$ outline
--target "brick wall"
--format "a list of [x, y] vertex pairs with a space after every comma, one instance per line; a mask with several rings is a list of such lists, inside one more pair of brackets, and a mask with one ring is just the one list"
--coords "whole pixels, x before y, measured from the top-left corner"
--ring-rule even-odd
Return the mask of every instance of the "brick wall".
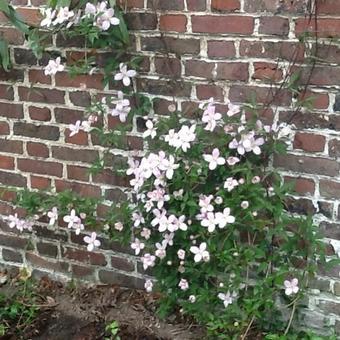
[[[340, 241], [340, 175], [340, 91], [340, 49], [335, 40], [323, 39], [340, 37], [340, 4], [338, 0], [318, 0], [318, 20], [310, 19], [306, 13], [313, 0], [131, 0], [127, 2], [127, 21], [132, 32], [134, 52], [143, 56], [142, 70], [138, 79], [138, 88], [150, 96], [159, 98], [154, 105], [155, 114], [169, 114], [168, 105], [174, 103], [189, 114], [199, 101], [213, 97], [222, 104], [229, 98], [234, 102], [245, 103], [256, 93], [258, 103], [264, 104], [263, 119], [270, 121], [291, 121], [297, 129], [289, 155], [274, 159], [274, 165], [281, 169], [286, 180], [296, 180], [297, 195], [289, 199], [290, 210], [300, 213], [313, 213], [328, 242], [332, 239]], [[16, 67], [8, 73], [0, 71], [0, 186], [27, 187], [33, 189], [44, 189], [51, 186], [58, 191], [68, 188], [85, 195], [97, 197], [103, 194], [109, 201], [123, 199], [127, 182], [107, 171], [96, 176], [88, 175], [87, 170], [94, 159], [103, 152], [95, 139], [85, 133], [69, 138], [66, 126], [82, 117], [84, 108], [94, 96], [110, 92], [109, 88], [102, 89], [100, 76], [68, 78], [66, 74], [58, 74], [54, 77], [43, 76], [42, 67], [47, 59], [38, 61], [24, 44], [23, 37], [8, 26], [2, 17], [0, 31], [12, 43], [11, 57]], [[82, 245], [82, 236], [71, 235], [64, 227], [54, 231], [42, 224], [35, 226], [33, 236], [16, 234], [0, 221], [0, 262], [12, 266], [26, 265], [35, 268], [35, 274], [52, 273], [62, 279], [72, 278], [133, 286], [142, 286], [140, 266], [129, 250], [103, 239], [101, 252], [88, 253]], [[340, 334], [340, 267], [328, 272], [321, 270], [319, 279], [313, 283], [307, 311], [303, 313], [304, 322], [321, 329], [326, 321], [334, 324]], [[287, 90], [276, 91], [287, 75], [297, 69], [302, 70], [301, 85], [308, 80], [310, 85], [305, 97], [314, 97], [312, 108], [300, 111], [293, 111], [294, 96]], [[66, 41], [58, 37], [50, 47], [71, 63], [82, 51], [82, 41]], [[140, 120], [136, 120], [125, 151], [118, 150], [111, 161], [118, 160], [130, 150], [143, 149]], [[37, 8], [44, 0], [13, 0], [14, 4], [21, 6], [20, 11], [31, 24], [39, 23]], [[11, 203], [14, 193], [7, 190], [0, 201], [0, 214], [7, 215], [13, 211]], [[308, 51], [297, 37], [307, 30], [313, 35], [317, 28], [319, 39], [319, 47], [311, 40]], [[312, 49], [321, 58], [313, 69], [305, 62]], [[114, 127], [116, 120], [109, 120], [109, 126]]]

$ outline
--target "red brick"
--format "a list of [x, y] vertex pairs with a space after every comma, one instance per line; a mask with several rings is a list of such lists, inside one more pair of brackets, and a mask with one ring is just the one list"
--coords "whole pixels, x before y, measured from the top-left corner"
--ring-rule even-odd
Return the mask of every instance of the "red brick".
[[248, 63], [244, 63], [224, 62], [226, 63], [219, 62], [221, 63], [217, 63], [217, 72], [216, 70], [217, 75], [216, 78], [222, 80], [227, 80], [244, 81], [248, 80]]
[[56, 258], [58, 254], [58, 248], [55, 244], [48, 242], [37, 242], [37, 249], [39, 253], [39, 255], [41, 255], [49, 257]]
[[29, 70], [29, 81], [34, 84], [38, 83], [39, 84], [51, 84], [51, 78], [50, 76], [46, 76], [42, 70]]
[[8, 249], [2, 249], [2, 256], [3, 260], [13, 262], [22, 263], [23, 261], [23, 257], [21, 253], [17, 251]]
[[78, 166], [68, 165], [67, 168], [67, 178], [70, 179], [85, 181], [88, 181], [89, 179], [89, 168]]
[[300, 177], [296, 178], [287, 176], [286, 178], [285, 176], [285, 181], [290, 182], [294, 182], [295, 186], [295, 188], [294, 188], [297, 193], [303, 195], [307, 194], [314, 195], [315, 189], [315, 184], [314, 180]]
[[27, 153], [31, 156], [46, 158], [50, 157], [49, 156], [49, 150], [46, 144], [40, 143], [31, 142], [27, 142], [27, 147], [26, 145], [27, 151]]
[[278, 68], [277, 64], [270, 63], [256, 62], [254, 64], [254, 73], [252, 76], [253, 79], [257, 79], [263, 81], [277, 82], [281, 80], [282, 80], [283, 75], [282, 70]]
[[71, 137], [70, 136], [70, 131], [71, 130], [67, 129], [65, 131], [65, 142], [67, 143], [79, 145], [88, 145], [88, 135], [86, 132], [82, 131]]
[[24, 37], [22, 33], [18, 30], [14, 28], [10, 27], [1, 27], [0, 30], [0, 35], [9, 43], [13, 45], [22, 45], [24, 41]]
[[235, 57], [236, 52], [234, 44], [234, 42], [228, 41], [208, 41], [208, 56], [211, 58], [231, 58]]
[[187, 0], [187, 7], [189, 11], [205, 11], [206, 9], [206, 0]]
[[65, 247], [62, 252], [62, 256], [67, 259], [85, 263], [93, 265], [96, 265], [105, 266], [107, 263], [103, 254], [93, 252], [89, 252], [82, 250], [77, 249], [68, 247]]
[[276, 16], [266, 17], [261, 17], [260, 20], [259, 33], [262, 34], [270, 35], [287, 36], [289, 32], [289, 22], [287, 18], [283, 18], [275, 15]]
[[84, 89], [88, 88], [92, 88], [100, 90], [104, 89], [103, 88], [103, 75], [99, 74], [87, 75], [79, 75], [74, 77], [70, 77], [67, 72], [60, 72], [56, 74], [55, 78], [56, 82], [56, 86], [65, 87], [79, 87]]
[[51, 119], [51, 114], [49, 109], [45, 107], [43, 108], [31, 106], [29, 108], [29, 114], [31, 119], [33, 120], [46, 121], [50, 121]]
[[299, 96], [299, 100], [303, 101], [304, 100], [311, 104], [313, 108], [318, 109], [327, 109], [329, 105], [329, 96], [327, 93], [313, 92], [309, 90], [308, 90], [304, 93], [303, 93]]
[[97, 198], [101, 197], [101, 192], [100, 187], [92, 185], [75, 182], [68, 181], [62, 180], [55, 180], [55, 185], [57, 192], [61, 192], [67, 190], [69, 190], [76, 193], [81, 196]]
[[133, 262], [127, 259], [115, 256], [112, 256], [111, 259], [111, 267], [121, 270], [129, 272], [135, 271], [134, 270], [135, 267]]
[[127, 13], [125, 16], [126, 21], [127, 25], [130, 30], [155, 30], [157, 26], [157, 15], [154, 13]]
[[65, 92], [59, 90], [51, 89], [36, 88], [31, 88], [19, 87], [19, 94], [20, 100], [25, 101], [39, 102], [43, 103], [54, 104], [64, 104], [65, 102]]
[[52, 147], [52, 157], [57, 159], [69, 161], [77, 161], [87, 163], [92, 163], [98, 159], [99, 155], [97, 151], [96, 150], [86, 149], [74, 149], [65, 147], [53, 146]]
[[1, 155], [0, 156], [0, 168], [3, 169], [13, 170], [15, 166], [14, 162], [14, 158], [12, 157]]
[[282, 42], [272, 42], [252, 41], [242, 40], [240, 44], [240, 55], [244, 57], [264, 58], [277, 59], [277, 58], [284, 59], [290, 61], [296, 59], [296, 61], [304, 61], [304, 45], [300, 43]]
[[161, 58], [157, 57], [156, 59], [155, 57], [155, 64], [156, 72], [163, 75], [166, 75], [174, 77], [179, 77], [181, 74], [181, 64], [179, 59], [175, 58]]
[[317, 6], [318, 14], [323, 14], [335, 16], [336, 15], [340, 15], [340, 4], [338, 0], [329, 0], [325, 1], [319, 1]]
[[1, 99], [12, 100], [14, 99], [14, 94], [13, 87], [8, 85], [3, 85], [5, 84], [1, 85], [0, 86], [0, 97]]
[[9, 128], [9, 126], [7, 122], [0, 122], [0, 136], [3, 135], [8, 135], [10, 131]]
[[314, 134], [297, 132], [295, 136], [293, 145], [295, 149], [301, 149], [308, 152], [321, 152], [324, 150], [325, 146], [326, 139], [325, 136]]
[[31, 179], [31, 188], [42, 190], [44, 190], [48, 189], [51, 185], [51, 180], [48, 178], [31, 175], [30, 177]]
[[[156, 4], [157, 7], [155, 8], [158, 10], [175, 10], [179, 11], [184, 9], [184, 0], [170, 0], [172, 1], [166, 0], [158, 0]], [[148, 6], [149, 8], [153, 8], [154, 4], [154, 2], [149, 0]]]
[[340, 140], [339, 140], [334, 139], [330, 140], [328, 145], [329, 151], [329, 155], [333, 157], [340, 157]]
[[221, 87], [214, 85], [197, 85], [196, 88], [197, 95], [198, 99], [203, 100], [208, 99], [212, 97], [217, 100], [218, 100], [222, 101], [224, 97], [223, 90]]
[[55, 118], [57, 123], [68, 124], [73, 124], [78, 120], [83, 120], [84, 118], [84, 113], [83, 111], [70, 109], [64, 108], [56, 108], [55, 111]]
[[186, 30], [187, 20], [186, 16], [182, 15], [171, 15], [169, 14], [165, 15], [165, 14], [160, 16], [160, 30], [162, 31], [166, 31], [185, 32]]
[[31, 252], [26, 252], [26, 261], [32, 265], [33, 265], [33, 267], [46, 269], [52, 271], [66, 273], [68, 272], [69, 264], [65, 262], [59, 261], [55, 262], [46, 259]]
[[0, 152], [12, 153], [17, 154], [22, 154], [23, 152], [23, 142], [14, 140], [0, 139]]
[[197, 16], [193, 15], [192, 18], [192, 28], [193, 32], [202, 33], [212, 33], [219, 34], [217, 33], [226, 34], [243, 34], [245, 35], [253, 33], [254, 25], [254, 17], [238, 16], [213, 16], [209, 15], [203, 16]]
[[37, 125], [29, 123], [21, 122], [15, 122], [13, 127], [13, 131], [14, 135], [29, 137], [33, 138], [37, 138], [49, 140], [53, 140], [55, 141], [59, 139], [60, 133], [59, 128], [55, 126], [41, 125]]
[[221, 11], [227, 11], [227, 12], [239, 10], [240, 8], [240, 1], [238, 0], [212, 0], [211, 5], [212, 10]]
[[185, 75], [190, 76], [200, 77], [202, 78], [211, 79], [212, 77], [212, 72], [214, 68], [215, 65], [216, 64], [198, 60], [187, 60], [185, 64]]
[[10, 186], [25, 187], [27, 182], [26, 177], [23, 176], [19, 174], [9, 172], [1, 171], [0, 172], [0, 183], [6, 185], [6, 186]]
[[127, 177], [125, 176], [119, 176], [112, 171], [112, 170], [107, 169], [98, 174], [94, 174], [93, 177], [93, 182], [98, 183], [127, 187], [129, 186], [129, 181]]
[[337, 199], [339, 198], [340, 186], [340, 182], [333, 181], [329, 180], [320, 180], [320, 193], [322, 197], [330, 199]]
[[[317, 23], [317, 29], [318, 37], [329, 38], [336, 38], [340, 36], [340, 19], [326, 18], [318, 18]], [[315, 34], [316, 30], [315, 20], [301, 19], [297, 19], [295, 31], [297, 36], [298, 36], [307, 32], [312, 33], [310, 34]]]
[[290, 155], [282, 155], [274, 157], [274, 165], [285, 169], [301, 173], [316, 174], [330, 176], [338, 176], [340, 165], [338, 162], [324, 158], [316, 157], [310, 157], [293, 155], [289, 154]]
[[118, 3], [122, 8], [125, 8], [125, 6], [130, 9], [131, 8], [144, 8], [144, 0], [119, 0]]
[[23, 159], [18, 159], [18, 169], [22, 171], [37, 174], [49, 175], [58, 177], [62, 177], [62, 168], [63, 168], [62, 164], [61, 164], [54, 162], [50, 162], [37, 160]]
[[236, 102], [246, 102], [250, 100], [255, 97], [258, 103], [275, 104], [282, 106], [289, 106], [291, 102], [291, 94], [287, 91], [281, 89], [277, 92], [272, 86], [271, 88], [248, 86], [242, 86], [236, 85], [231, 87], [229, 94], [229, 100]]
[[20, 119], [18, 118], [23, 118], [23, 105], [21, 104], [12, 104], [0, 102], [0, 117], [15, 118]]
[[101, 270], [100, 269], [98, 273], [100, 281], [104, 284], [108, 284], [137, 289], [142, 289], [144, 286], [144, 280], [139, 278], [127, 275], [122, 274], [115, 271]]
[[42, 16], [39, 10], [40, 9], [22, 8], [18, 8], [17, 10], [19, 14], [27, 24], [34, 26], [39, 26]]
[[[73, 277], [82, 279], [85, 278], [89, 278], [94, 275], [95, 272], [94, 268], [90, 268], [89, 266], [82, 266], [74, 264], [71, 264], [71, 269], [72, 275]], [[95, 280], [95, 278], [91, 278], [94, 280]]]

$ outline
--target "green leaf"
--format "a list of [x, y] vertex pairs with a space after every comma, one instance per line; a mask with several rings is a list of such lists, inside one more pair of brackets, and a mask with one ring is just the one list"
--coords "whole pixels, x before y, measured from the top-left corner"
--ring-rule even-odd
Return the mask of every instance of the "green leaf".
[[9, 14], [10, 8], [9, 10], [8, 0], [0, 0], [0, 11], [7, 15]]
[[9, 53], [8, 44], [6, 40], [0, 39], [0, 56], [1, 64], [5, 71], [9, 71], [10, 64], [10, 60]]

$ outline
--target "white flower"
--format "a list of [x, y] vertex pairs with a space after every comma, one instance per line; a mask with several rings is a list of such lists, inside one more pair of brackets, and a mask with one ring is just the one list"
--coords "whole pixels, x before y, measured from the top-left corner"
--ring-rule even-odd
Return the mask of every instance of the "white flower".
[[185, 250], [181, 249], [180, 248], [177, 252], [177, 255], [180, 260], [184, 260], [185, 258]]
[[235, 179], [231, 177], [227, 178], [227, 179], [224, 184], [224, 188], [227, 189], [228, 192], [232, 191], [233, 189], [239, 185], [238, 181]]
[[79, 222], [80, 223], [74, 223], [72, 228], [76, 230], [75, 231], [76, 235], [79, 235], [82, 230], [84, 230], [84, 226], [83, 224]]
[[151, 233], [150, 229], [146, 228], [143, 228], [141, 234], [141, 236], [145, 238], [147, 240], [150, 238], [151, 234]]
[[196, 298], [195, 295], [190, 295], [188, 299], [190, 301], [188, 302], [195, 303], [196, 302]]
[[195, 253], [194, 260], [196, 263], [201, 261], [202, 260], [206, 262], [209, 261], [210, 257], [209, 252], [205, 249], [207, 248], [207, 244], [204, 242], [202, 243], [201, 243], [199, 247], [195, 246], [190, 247], [190, 250], [194, 255]]
[[120, 66], [120, 73], [117, 73], [114, 78], [117, 82], [118, 81], [122, 80], [124, 85], [124, 86], [128, 86], [132, 83], [131, 82], [130, 78], [132, 78], [136, 76], [137, 74], [135, 70], [129, 70], [127, 69], [127, 65], [123, 63], [121, 63]]
[[201, 224], [203, 227], [207, 227], [209, 232], [213, 232], [215, 229], [218, 222], [215, 218], [215, 214], [212, 212], [208, 212], [203, 218], [201, 222]]
[[9, 215], [9, 216], [5, 218], [9, 223], [9, 227], [12, 229], [15, 228], [21, 232], [26, 229], [30, 231], [32, 230], [33, 222], [31, 221], [27, 221], [23, 219], [19, 219], [17, 213], [14, 214], [16, 215]]
[[81, 124], [82, 124], [80, 120], [79, 120], [74, 124], [70, 124], [69, 127], [70, 132], [69, 136], [71, 137], [77, 134], [81, 129]]
[[178, 285], [179, 286], [181, 290], [187, 290], [189, 287], [188, 281], [185, 279], [181, 279]]
[[221, 119], [222, 117], [223, 116], [219, 113], [216, 113], [216, 107], [211, 103], [209, 103], [207, 107], [203, 113], [202, 120], [202, 122], [207, 123], [206, 127], [204, 129], [212, 132], [215, 128], [217, 124], [217, 121]]
[[175, 191], [174, 190], [173, 195], [175, 199], [181, 199], [183, 196], [184, 191], [185, 190], [181, 189], [177, 191]]
[[120, 21], [117, 17], [114, 16], [114, 9], [112, 8], [107, 9], [107, 5], [104, 1], [97, 5], [97, 14], [99, 14], [96, 21], [94, 25], [99, 27], [102, 31], [107, 31], [110, 27], [112, 25], [119, 25]]
[[228, 157], [227, 161], [228, 165], [232, 166], [233, 165], [238, 164], [236, 163], [240, 162], [240, 159], [236, 157]]
[[72, 227], [76, 224], [82, 223], [81, 222], [80, 218], [76, 215], [76, 213], [74, 209], [72, 209], [70, 213], [70, 215], [64, 216], [63, 221], [67, 223], [68, 223], [68, 228], [74, 228]]
[[240, 155], [244, 155], [247, 152], [252, 152], [257, 155], [261, 154], [261, 151], [260, 146], [264, 144], [264, 140], [262, 137], [255, 139], [255, 134], [252, 130], [251, 132], [242, 135], [240, 141], [238, 141], [235, 137], [229, 144], [229, 148], [232, 149], [237, 149], [237, 151]]
[[49, 225], [54, 225], [55, 223], [58, 219], [58, 211], [57, 207], [53, 207], [52, 210], [47, 213], [48, 218], [49, 216], [50, 222], [49, 220]]
[[230, 215], [230, 208], [225, 208], [223, 211], [223, 213], [219, 212], [218, 211], [215, 215], [215, 223], [218, 224], [219, 228], [224, 228], [227, 224], [234, 223], [235, 221], [235, 217]]
[[69, 10], [69, 8], [67, 7], [60, 7], [57, 15], [56, 18], [53, 23], [54, 25], [61, 24], [62, 24], [67, 21], [74, 16], [74, 12]]
[[92, 4], [88, 2], [85, 7], [85, 15], [95, 15], [96, 13], [96, 7]]
[[62, 58], [58, 57], [54, 60], [53, 59], [49, 60], [48, 64], [44, 69], [44, 74], [47, 75], [54, 75], [58, 72], [60, 72], [64, 70], [65, 68], [65, 66], [61, 64], [61, 59]]
[[124, 123], [127, 119], [127, 117], [131, 110], [130, 103], [131, 102], [127, 99], [124, 99], [124, 95], [122, 91], [118, 91], [117, 98], [118, 99], [113, 102], [115, 104], [115, 108], [111, 110], [110, 114], [113, 116], [118, 116], [120, 121]]
[[299, 283], [297, 278], [293, 278], [292, 280], [286, 280], [284, 281], [285, 293], [288, 296], [298, 293], [299, 289], [298, 284]]
[[207, 196], [203, 195], [200, 195], [199, 200], [199, 205], [201, 208], [200, 210], [202, 214], [213, 211], [214, 209], [213, 205], [211, 203], [213, 196], [211, 195]]
[[209, 169], [212, 170], [216, 169], [217, 165], [221, 165], [225, 164], [225, 159], [222, 157], [220, 157], [220, 153], [219, 149], [215, 148], [214, 148], [212, 152], [212, 155], [204, 154], [203, 156], [204, 160], [208, 162], [209, 164]]
[[156, 131], [157, 129], [154, 125], [152, 121], [151, 120], [147, 120], [146, 123], [147, 130], [143, 133], [143, 138], [151, 137], [151, 139], [154, 139], [156, 137], [157, 133]]
[[51, 8], [43, 8], [40, 10], [44, 18], [41, 22], [39, 26], [49, 28], [52, 24], [53, 21], [55, 17], [56, 11]]
[[240, 106], [232, 104], [233, 103], [229, 103], [228, 105], [228, 109], [227, 116], [230, 117], [231, 117], [240, 112]]
[[122, 222], [117, 222], [114, 224], [114, 228], [118, 231], [121, 232], [123, 230], [124, 226]]
[[144, 250], [145, 244], [141, 242], [139, 242], [141, 241], [137, 238], [136, 237], [133, 243], [131, 243], [131, 247], [134, 251], [135, 249], [135, 255], [139, 255], [140, 252], [143, 248]]
[[167, 242], [168, 241], [164, 240], [163, 239], [162, 244], [158, 243], [156, 243], [156, 247], [157, 249], [155, 253], [155, 255], [161, 259], [162, 259], [166, 256], [166, 252]]
[[138, 227], [141, 225], [139, 224], [144, 224], [145, 222], [145, 220], [141, 214], [142, 213], [136, 212], [135, 211], [132, 215], [132, 219], [134, 222], [134, 227]]
[[172, 129], [168, 131], [168, 135], [165, 136], [165, 140], [169, 145], [174, 147], [177, 149], [181, 148], [184, 152], [188, 152], [186, 151], [191, 147], [190, 143], [194, 141], [196, 137], [195, 130], [197, 125], [193, 125], [189, 128], [187, 125], [183, 125], [177, 134], [173, 129]]
[[149, 293], [153, 290], [153, 284], [151, 280], [146, 280], [144, 286], [145, 290]]
[[148, 253], [144, 255], [141, 259], [141, 262], [142, 260], [144, 270], [145, 270], [149, 267], [153, 267], [155, 264], [156, 257], [155, 256]]
[[242, 209], [247, 209], [249, 206], [249, 202], [247, 201], [242, 201], [240, 206], [241, 206]]
[[89, 236], [85, 236], [84, 238], [84, 242], [88, 244], [87, 246], [87, 250], [89, 251], [93, 251], [95, 247], [99, 247], [101, 244], [101, 242], [100, 241], [96, 239], [97, 235], [95, 232], [92, 232], [90, 238]]
[[217, 205], [219, 205], [223, 203], [223, 198], [219, 196], [217, 196], [214, 201]]
[[164, 239], [163, 241], [167, 244], [165, 245], [169, 245], [172, 246], [173, 244], [174, 233], [169, 233], [168, 235], [168, 233], [164, 235]]
[[259, 176], [254, 176], [252, 179], [252, 183], [255, 184], [259, 183], [261, 180]]
[[166, 178], [171, 180], [173, 178], [174, 172], [175, 170], [179, 168], [179, 164], [175, 164], [175, 160], [174, 156], [170, 155], [168, 161], [167, 159], [163, 167], [160, 169], [165, 171]]
[[220, 293], [218, 294], [218, 298], [222, 300], [225, 307], [226, 309], [228, 306], [228, 305], [232, 304], [236, 296], [236, 293], [234, 293], [230, 294], [229, 290], [227, 293]]

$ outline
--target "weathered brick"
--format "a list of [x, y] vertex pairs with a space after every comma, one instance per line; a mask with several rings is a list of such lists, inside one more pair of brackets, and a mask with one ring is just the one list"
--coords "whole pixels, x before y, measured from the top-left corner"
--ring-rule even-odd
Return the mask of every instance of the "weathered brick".
[[265, 82], [267, 81], [272, 82], [277, 82], [281, 80], [282, 80], [283, 74], [282, 70], [278, 67], [278, 65], [273, 63], [255, 62], [254, 65], [254, 72], [252, 76], [253, 79], [256, 79]]
[[52, 157], [57, 159], [71, 161], [77, 161], [87, 163], [92, 163], [96, 160], [98, 159], [99, 155], [97, 151], [89, 149], [75, 149], [64, 147], [52, 146]]
[[179, 59], [175, 58], [161, 58], [157, 57], [159, 58], [155, 58], [155, 64], [156, 72], [160, 74], [169, 76], [177, 78], [181, 75], [181, 64]]
[[340, 186], [340, 182], [333, 181], [329, 180], [320, 180], [320, 192], [322, 197], [333, 199], [338, 199], [339, 195]]
[[95, 265], [105, 266], [107, 263], [103, 254], [94, 252], [90, 252], [83, 250], [67, 247], [63, 247], [62, 250], [62, 256], [66, 259], [73, 260], [79, 262], [83, 262], [88, 264]]
[[287, 18], [280, 17], [276, 16], [272, 16], [270, 17], [261, 17], [260, 20], [259, 32], [260, 34], [271, 35], [283, 36], [287, 36], [289, 32], [289, 22]]
[[50, 76], [46, 76], [42, 70], [29, 70], [29, 81], [33, 84], [51, 84], [51, 78]]
[[244, 34], [242, 35], [252, 34], [254, 27], [254, 18], [245, 16], [213, 16], [209, 15], [203, 16], [198, 16], [192, 15], [192, 28], [193, 32], [202, 33], [210, 33], [233, 34]]
[[125, 258], [114, 256], [112, 256], [111, 259], [111, 267], [124, 271], [130, 272], [134, 271], [135, 266], [133, 262]]
[[7, 261], [21, 263], [23, 262], [23, 257], [21, 253], [15, 250], [7, 249], [3, 248], [2, 251], [2, 256], [5, 261]]
[[43, 103], [54, 104], [54, 103], [58, 104], [64, 104], [65, 100], [65, 93], [62, 91], [54, 89], [46, 89], [40, 88], [34, 87], [36, 88], [31, 88], [19, 87], [19, 94], [20, 100], [25, 101], [39, 102]]
[[51, 184], [51, 179], [43, 177], [31, 175], [30, 177], [31, 179], [31, 188], [36, 189], [42, 190], [46, 190], [46, 189], [50, 188]]
[[10, 131], [9, 124], [6, 122], [0, 122], [0, 136], [7, 135], [8, 135]]
[[165, 14], [160, 16], [160, 30], [165, 31], [185, 32], [186, 30], [187, 21], [187, 17], [183, 15], [175, 15]]
[[240, 8], [240, 1], [238, 0], [212, 0], [211, 5], [212, 10], [215, 11], [227, 12], [239, 10]]
[[248, 77], [248, 64], [246, 63], [220, 62], [218, 63], [217, 64], [217, 68], [216, 72], [217, 74], [216, 78], [222, 80], [247, 81]]
[[0, 169], [14, 170], [15, 165], [14, 160], [14, 158], [9, 156], [0, 155]]
[[290, 154], [288, 155], [281, 156], [276, 156], [274, 160], [274, 165], [285, 169], [294, 171], [302, 173], [317, 174], [332, 176], [337, 176], [339, 172], [339, 168], [340, 164], [335, 161], [330, 160], [326, 158], [299, 156]]
[[0, 171], [0, 183], [4, 184], [5, 185], [10, 186], [25, 187], [27, 182], [27, 178], [19, 174], [8, 172]]
[[29, 109], [29, 114], [31, 119], [33, 120], [46, 121], [50, 121], [51, 119], [51, 113], [49, 108], [44, 107], [44, 108], [32, 106], [30, 106]]
[[294, 143], [293, 145], [295, 149], [301, 149], [308, 152], [321, 152], [324, 150], [325, 146], [326, 139], [325, 136], [315, 134], [299, 132], [295, 134]]
[[57, 191], [57, 192], [61, 192], [67, 190], [74, 192], [81, 196], [97, 198], [101, 198], [101, 191], [100, 187], [93, 185], [74, 182], [63, 180], [56, 180], [55, 183], [55, 187]]
[[0, 116], [10, 118], [15, 118], [20, 119], [18, 118], [23, 118], [23, 105], [21, 104], [12, 104], [0, 102]]
[[0, 245], [17, 249], [25, 249], [28, 243], [28, 239], [22, 238], [24, 237], [8, 235], [2, 234], [0, 238]]
[[[340, 35], [340, 19], [336, 18], [317, 18], [317, 32], [319, 37], [328, 38], [338, 38]], [[311, 34], [315, 34], [316, 30], [316, 25], [315, 20], [311, 20], [302, 18], [296, 20], [295, 28], [295, 32], [297, 36], [298, 36], [307, 32]]]
[[126, 16], [126, 21], [129, 29], [132, 30], [152, 30], [156, 29], [157, 25], [157, 18], [156, 14], [142, 13], [128, 13]]
[[58, 248], [54, 243], [42, 242], [37, 242], [37, 249], [40, 255], [56, 258], [58, 254]]
[[[14, 99], [14, 92], [13, 87], [9, 85], [3, 85], [5, 84], [1, 85], [0, 86], [0, 97], [1, 99], [12, 100]], [[3, 111], [0, 107], [0, 117], [1, 115], [1, 111]]]
[[16, 122], [14, 123], [14, 127], [13, 129], [14, 135], [36, 138], [55, 141], [58, 140], [60, 135], [59, 128], [55, 126], [41, 125], [37, 125], [29, 123], [23, 122]]
[[27, 149], [27, 153], [31, 156], [41, 157], [44, 158], [48, 158], [49, 156], [49, 150], [46, 144], [41, 143], [27, 142], [26, 149]]
[[223, 90], [221, 87], [214, 85], [197, 85], [196, 88], [197, 93], [197, 97], [202, 100], [204, 100], [208, 99], [212, 97], [216, 100], [223, 100], [224, 95], [223, 94]]
[[197, 60], [187, 60], [185, 64], [185, 75], [190, 76], [200, 77], [202, 78], [211, 79], [212, 77], [212, 72], [215, 66], [215, 64], [209, 62]]
[[333, 139], [329, 141], [328, 147], [329, 151], [329, 155], [333, 157], [340, 157], [340, 140], [334, 139]]
[[62, 164], [54, 162], [37, 160], [25, 159], [21, 159], [21, 158], [17, 160], [18, 164], [18, 169], [25, 172], [38, 174], [49, 175], [58, 177], [62, 177], [62, 168], [63, 168]]
[[67, 167], [67, 178], [70, 179], [85, 181], [88, 181], [89, 179], [89, 168], [79, 166], [69, 165]]
[[23, 152], [23, 143], [24, 142], [20, 141], [5, 139], [0, 139], [0, 151], [2, 152], [18, 154], [22, 154]]
[[35, 267], [46, 269], [52, 271], [59, 273], [67, 273], [69, 269], [69, 264], [66, 262], [61, 261], [55, 262], [52, 261], [39, 256], [31, 252], [26, 252], [25, 256], [28, 263]]
[[308, 194], [313, 195], [315, 191], [315, 184], [314, 180], [300, 177], [298, 178], [287, 176], [285, 178], [286, 183], [287, 182], [293, 182], [294, 184], [294, 190], [299, 194], [303, 195]]
[[132, 276], [125, 275], [114, 271], [103, 270], [99, 270], [98, 274], [99, 276], [100, 281], [104, 284], [109, 284], [116, 285], [124, 287], [142, 289], [144, 286], [144, 280], [141, 279], [136, 277]]
[[213, 41], [208, 41], [208, 56], [211, 58], [231, 58], [235, 57], [236, 52], [234, 44], [234, 42], [228, 41], [221, 41], [215, 40], [217, 41], [211, 40]]

